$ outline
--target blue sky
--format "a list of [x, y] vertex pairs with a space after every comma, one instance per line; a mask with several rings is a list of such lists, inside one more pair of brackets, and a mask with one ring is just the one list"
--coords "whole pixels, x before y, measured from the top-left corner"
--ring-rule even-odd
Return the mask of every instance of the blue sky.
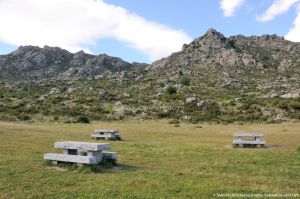
[[[29, 24], [20, 29], [11, 26], [20, 26], [19, 22], [15, 21], [3, 26], [11, 31], [0, 34], [0, 54], [9, 53], [20, 45], [59, 46], [75, 52], [81, 49], [94, 54], [104, 53], [112, 56], [116, 56], [130, 62], [136, 61], [150, 63], [155, 60], [167, 56], [172, 52], [180, 50], [183, 43], [188, 43], [193, 39], [202, 35], [211, 27], [215, 28], [226, 36], [241, 34], [248, 35], [276, 34], [282, 36], [288, 35], [288, 39], [300, 42], [299, 30], [300, 12], [298, 0], [212, 0], [208, 1], [198, 0], [153, 0], [149, 1], [133, 0], [99, 0], [97, 5], [94, 0], [89, 5], [85, 5], [87, 1], [78, 0], [55, 0], [57, 4], [45, 3], [45, 7], [35, 0], [25, 0], [29, 2], [20, 5], [20, 0], [3, 0], [8, 4], [0, 3], [0, 24], [2, 18], [22, 18], [22, 14], [28, 16], [26, 12], [20, 14], [20, 10], [31, 10], [34, 14], [21, 24]], [[61, 3], [66, 9], [67, 16], [55, 6]], [[34, 11], [39, 6], [43, 9], [50, 9], [42, 13]], [[1, 8], [6, 11], [8, 7], [7, 15], [1, 16]], [[61, 22], [60, 18], [65, 18], [65, 24], [53, 25]], [[50, 16], [54, 9], [57, 14], [57, 18]], [[84, 7], [82, 13], [76, 6]], [[12, 31], [19, 32], [20, 34], [13, 35]], [[53, 33], [49, 34], [42, 34], [46, 31]], [[98, 16], [98, 13], [107, 13], [107, 15], [102, 14]], [[70, 14], [74, 18], [67, 18]], [[220, 6], [223, 1], [224, 7]], [[74, 1], [78, 3], [73, 5]]]

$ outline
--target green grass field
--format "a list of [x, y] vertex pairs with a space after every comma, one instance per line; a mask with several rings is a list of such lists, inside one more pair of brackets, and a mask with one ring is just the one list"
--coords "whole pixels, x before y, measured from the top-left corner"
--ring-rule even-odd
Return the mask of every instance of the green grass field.
[[[138, 198], [215, 198], [215, 193], [259, 193], [300, 194], [300, 140], [300, 123], [229, 125], [204, 124], [201, 128], [196, 128], [196, 125], [184, 124], [177, 128], [165, 121], [150, 121], [138, 122], [134, 120], [118, 122], [98, 122], [86, 125], [78, 124], [40, 123], [29, 124], [15, 123], [0, 123], [0, 198]], [[42, 155], [47, 152], [62, 152], [53, 148], [54, 142], [67, 140], [96, 142], [90, 139], [90, 134], [97, 128], [116, 128], [120, 130], [124, 138], [123, 142], [112, 142], [113, 148], [119, 154], [118, 159], [119, 164], [116, 168], [97, 173], [75, 170], [66, 170], [47, 166]], [[267, 149], [235, 149], [231, 148], [232, 134], [237, 131], [258, 131], [264, 133], [266, 141], [273, 146]]]

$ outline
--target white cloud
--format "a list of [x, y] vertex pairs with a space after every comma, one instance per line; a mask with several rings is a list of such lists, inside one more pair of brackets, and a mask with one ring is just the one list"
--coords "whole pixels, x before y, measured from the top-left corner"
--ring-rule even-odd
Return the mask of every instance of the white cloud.
[[285, 37], [287, 39], [291, 41], [300, 42], [300, 5], [299, 3], [297, 10], [297, 16], [294, 22], [294, 27], [291, 29], [290, 29], [288, 33]]
[[288, 33], [285, 37], [287, 39], [291, 41], [300, 42], [300, 0], [274, 0], [273, 4], [260, 16], [257, 17], [258, 20], [262, 22], [265, 22], [273, 20], [276, 17], [286, 12], [294, 5], [298, 3], [297, 10], [297, 16], [294, 22], [294, 27], [290, 29]]
[[264, 13], [260, 16], [257, 17], [258, 20], [264, 22], [272, 20], [277, 16], [282, 14], [288, 11], [292, 5], [293, 6], [296, 3], [300, 1], [300, 0], [274, 0], [273, 4], [267, 9], [265, 13]]
[[221, 0], [220, 4], [221, 8], [223, 11], [224, 16], [229, 17], [234, 15], [234, 13], [236, 10], [237, 9], [244, 4], [245, 0]]
[[148, 55], [151, 60], [155, 60], [168, 55], [173, 52], [181, 49], [182, 44], [190, 42], [191, 38], [182, 31], [173, 29], [163, 25], [149, 21], [120, 7], [110, 5], [100, 0], [0, 0], [0, 41], [6, 43], [16, 45], [60, 46], [74, 52], [84, 48], [89, 45], [93, 45], [97, 40], [105, 38], [113, 38], [125, 43], [130, 46], [139, 50]]

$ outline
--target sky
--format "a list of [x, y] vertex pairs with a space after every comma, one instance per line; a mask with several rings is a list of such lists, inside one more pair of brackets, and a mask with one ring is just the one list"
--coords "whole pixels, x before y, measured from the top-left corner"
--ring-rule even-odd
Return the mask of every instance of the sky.
[[141, 62], [150, 63], [167, 56], [176, 51], [180, 51], [183, 44], [189, 43], [194, 39], [203, 35], [210, 28], [214, 28], [227, 36], [242, 34], [248, 36], [252, 35], [275, 34], [282, 36], [291, 41], [300, 42], [300, 0], [170, 0], [153, 0], [149, 1], [133, 0], [0, 0], [0, 54], [7, 54], [22, 45], [47, 46], [57, 46], [75, 52], [81, 50], [93, 54], [106, 54], [119, 57], [129, 62]]

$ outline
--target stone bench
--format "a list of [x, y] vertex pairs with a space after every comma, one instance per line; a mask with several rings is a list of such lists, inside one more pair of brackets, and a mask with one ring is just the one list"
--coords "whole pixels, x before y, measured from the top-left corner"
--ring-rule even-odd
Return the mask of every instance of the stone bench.
[[263, 134], [259, 133], [235, 133], [234, 135], [233, 146], [235, 147], [239, 147], [241, 148], [249, 146], [250, 147], [255, 147], [259, 148], [260, 147], [264, 147], [266, 144], [265, 140], [263, 138]]
[[93, 134], [90, 136], [94, 139], [98, 139], [113, 140], [121, 140], [121, 137], [118, 130], [95, 130], [95, 134]]
[[117, 158], [117, 153], [113, 152], [103, 152], [103, 150], [106, 150], [111, 149], [111, 144], [103, 143], [76, 142], [69, 141], [67, 142], [57, 142], [54, 144], [54, 148], [63, 149], [63, 154], [48, 153], [44, 154], [44, 159], [52, 161], [55, 165], [58, 162], [68, 162], [82, 164], [96, 165], [101, 163], [104, 159], [107, 160], [116, 160]]

